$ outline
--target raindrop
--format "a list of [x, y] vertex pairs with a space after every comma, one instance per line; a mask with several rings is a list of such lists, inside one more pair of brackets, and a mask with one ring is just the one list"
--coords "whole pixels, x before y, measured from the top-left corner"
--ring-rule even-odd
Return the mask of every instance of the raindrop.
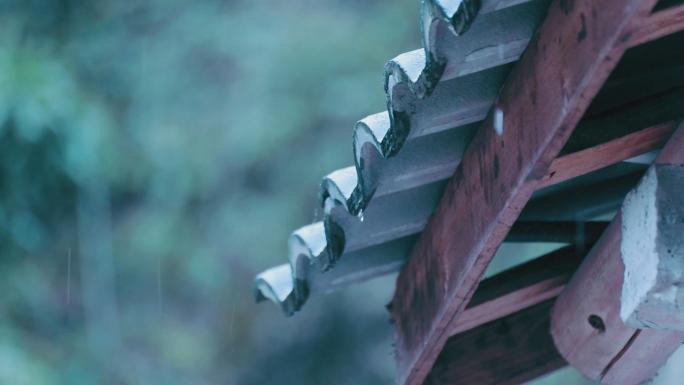
[[66, 302], [68, 306], [70, 304], [71, 288], [71, 247], [68, 248], [67, 259], [67, 278], [66, 297], [67, 295]]
[[497, 108], [495, 112], [494, 121], [494, 128], [497, 134], [500, 136], [503, 134], [504, 126], [504, 115], [503, 111], [499, 108]]
[[233, 335], [234, 325], [236, 309], [236, 305], [237, 301], [236, 302], [234, 298], [232, 303], [230, 320], [229, 333], [229, 338], [232, 339]]

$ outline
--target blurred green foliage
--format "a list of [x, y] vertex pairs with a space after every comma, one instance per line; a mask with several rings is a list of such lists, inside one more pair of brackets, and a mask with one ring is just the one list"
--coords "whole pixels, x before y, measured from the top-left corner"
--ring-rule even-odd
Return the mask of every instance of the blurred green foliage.
[[[383, 109], [382, 70], [385, 61], [398, 53], [418, 47], [418, 1], [211, 1], [0, 0], [0, 225], [0, 384], [332, 384], [389, 382], [392, 375], [389, 332], [382, 304], [388, 294], [387, 283], [375, 283], [312, 301], [309, 310], [292, 319], [285, 319], [276, 307], [252, 304], [251, 279], [259, 270], [285, 261], [287, 234], [314, 218], [316, 187], [323, 174], [351, 163], [351, 129], [355, 120]], [[351, 305], [355, 294], [369, 297], [368, 306]]]

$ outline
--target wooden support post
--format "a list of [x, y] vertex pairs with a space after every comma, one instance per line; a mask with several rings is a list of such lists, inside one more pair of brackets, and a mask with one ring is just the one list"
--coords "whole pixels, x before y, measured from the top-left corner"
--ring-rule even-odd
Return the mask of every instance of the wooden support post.
[[398, 383], [420, 385], [426, 377], [447, 339], [451, 328], [465, 307], [498, 247], [592, 100], [624, 52], [624, 33], [649, 14], [656, 1], [630, 0], [558, 0], [551, 4], [546, 20], [509, 76], [494, 109], [469, 146], [441, 201], [398, 278], [393, 303], [392, 317], [396, 328]]
[[657, 164], [650, 168], [637, 187], [628, 194], [622, 208], [622, 223], [621, 256], [625, 268], [621, 299], [621, 319], [629, 325], [638, 328], [650, 328], [668, 330], [684, 330], [684, 287], [684, 196], [684, 166]]
[[[684, 341], [684, 333], [634, 329], [624, 324], [620, 317], [620, 301], [624, 270], [620, 255], [621, 230], [622, 220], [619, 213], [586, 258], [557, 301], [552, 314], [551, 331], [558, 350], [568, 362], [589, 378], [600, 380], [604, 383], [625, 385], [638, 384], [650, 378], [664, 362]], [[684, 165], [684, 124], [678, 129], [661, 152], [656, 162]]]

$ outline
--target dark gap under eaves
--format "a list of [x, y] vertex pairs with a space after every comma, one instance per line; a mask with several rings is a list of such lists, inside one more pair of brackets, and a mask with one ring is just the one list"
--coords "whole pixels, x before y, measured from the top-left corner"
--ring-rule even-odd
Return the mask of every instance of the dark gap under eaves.
[[523, 210], [518, 220], [531, 221], [547, 220], [552, 217], [556, 220], [579, 221], [586, 221], [615, 212], [620, 206], [627, 192], [632, 189], [641, 178], [647, 168], [647, 165], [622, 162], [601, 170], [595, 171], [543, 189], [536, 192]]
[[449, 337], [423, 385], [458, 385], [462, 384], [497, 385], [512, 385], [524, 383], [561, 368], [567, 364], [557, 351], [550, 335], [550, 312], [555, 299], [551, 299], [502, 318], [489, 322], [474, 329]]
[[654, 8], [653, 12], [657, 12], [675, 6], [684, 4], [684, 0], [659, 0]]
[[593, 101], [582, 119], [561, 152], [562, 155], [585, 149], [651, 126], [660, 123], [684, 118], [684, 43], [684, 32], [680, 32], [630, 49], [625, 54]]

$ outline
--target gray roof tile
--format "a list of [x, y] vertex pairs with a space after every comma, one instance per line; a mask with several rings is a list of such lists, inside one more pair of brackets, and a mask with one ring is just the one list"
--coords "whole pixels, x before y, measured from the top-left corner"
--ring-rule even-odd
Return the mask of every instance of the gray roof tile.
[[475, 131], [492, 106], [513, 62], [519, 58], [546, 12], [549, 0], [448, 0], [424, 0], [421, 9], [424, 48], [399, 55], [385, 66], [385, 89], [387, 96], [388, 111], [368, 116], [355, 125], [353, 135], [354, 165], [331, 173], [322, 180], [320, 198], [324, 211], [323, 220], [295, 231], [289, 241], [289, 263], [261, 272], [254, 281], [257, 300], [269, 299], [280, 304], [287, 315], [296, 312], [306, 300], [310, 292], [324, 292], [360, 280], [397, 270], [401, 266], [410, 247], [426, 223], [441, 195], [446, 179], [452, 175]]

